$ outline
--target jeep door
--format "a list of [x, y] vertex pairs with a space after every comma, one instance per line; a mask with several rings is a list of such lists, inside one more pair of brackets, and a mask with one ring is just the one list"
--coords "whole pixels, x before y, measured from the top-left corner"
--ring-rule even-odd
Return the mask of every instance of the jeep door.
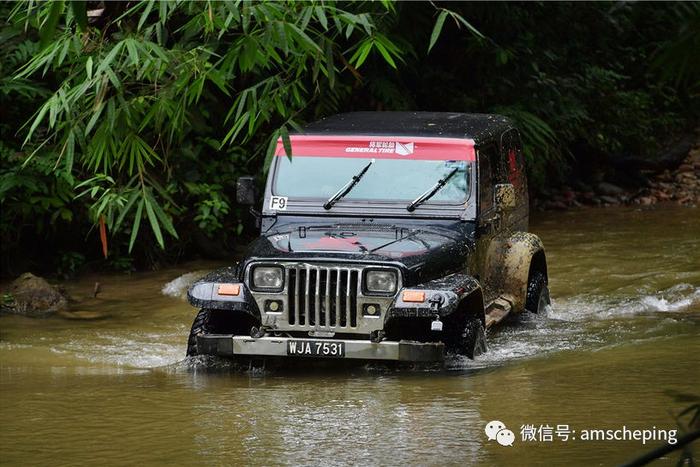
[[[470, 265], [471, 273], [483, 281], [488, 275], [486, 270], [489, 256], [493, 241], [501, 231], [500, 220], [494, 201], [494, 185], [501, 182], [505, 177], [500, 162], [500, 155], [496, 144], [490, 143], [477, 149], [478, 198], [476, 240], [476, 250], [473, 261]], [[482, 283], [484, 290], [484, 298], [487, 303], [497, 297], [497, 292], [492, 286]]]
[[528, 225], [529, 205], [528, 196], [527, 181], [524, 162], [524, 158], [521, 141], [519, 133], [516, 129], [510, 129], [501, 135], [500, 145], [501, 165], [503, 168], [503, 175], [504, 181], [498, 183], [511, 183], [514, 187], [516, 196], [514, 209], [504, 220], [504, 227], [512, 229], [514, 231], [528, 231]]

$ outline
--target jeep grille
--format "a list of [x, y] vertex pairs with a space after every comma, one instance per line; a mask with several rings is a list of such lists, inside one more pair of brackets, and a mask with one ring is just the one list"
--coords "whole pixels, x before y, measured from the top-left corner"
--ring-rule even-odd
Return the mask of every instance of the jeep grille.
[[288, 320], [290, 327], [300, 329], [310, 329], [322, 327], [328, 328], [353, 329], [357, 327], [358, 304], [357, 299], [361, 276], [361, 269], [355, 268], [317, 266], [305, 264], [305, 265], [287, 265]]

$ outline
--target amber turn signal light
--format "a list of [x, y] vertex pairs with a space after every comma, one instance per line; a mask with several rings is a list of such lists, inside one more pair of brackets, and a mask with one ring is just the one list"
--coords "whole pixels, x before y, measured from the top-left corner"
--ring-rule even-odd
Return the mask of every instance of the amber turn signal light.
[[405, 290], [402, 295], [402, 300], [405, 302], [410, 302], [421, 303], [425, 302], [425, 291]]
[[237, 296], [240, 294], [240, 284], [219, 284], [217, 291], [218, 295]]

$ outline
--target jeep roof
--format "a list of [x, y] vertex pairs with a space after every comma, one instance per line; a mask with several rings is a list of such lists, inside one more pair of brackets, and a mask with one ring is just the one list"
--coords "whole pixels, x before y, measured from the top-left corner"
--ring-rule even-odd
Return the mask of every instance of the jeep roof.
[[407, 112], [395, 111], [377, 112], [363, 111], [339, 114], [319, 120], [304, 127], [302, 134], [313, 135], [340, 135], [436, 137], [470, 139], [477, 145], [498, 136], [502, 132], [510, 128], [512, 124], [508, 118], [500, 115], [488, 114], [475, 114], [444, 112]]

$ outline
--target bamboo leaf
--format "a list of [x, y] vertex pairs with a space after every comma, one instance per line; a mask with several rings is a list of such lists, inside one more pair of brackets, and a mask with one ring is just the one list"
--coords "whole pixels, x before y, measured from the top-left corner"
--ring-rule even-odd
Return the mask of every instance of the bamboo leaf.
[[128, 214], [138, 198], [140, 191], [138, 190], [134, 190], [130, 196], [127, 201], [126, 205], [122, 208], [118, 218], [114, 226], [114, 230], [118, 230], [127, 214]]
[[146, 194], [144, 197], [144, 203], [146, 208], [147, 216], [153, 232], [158, 242], [161, 249], [164, 249], [164, 241], [158, 220], [153, 209], [151, 205], [150, 195]]
[[139, 231], [143, 209], [144, 203], [144, 199], [142, 198], [139, 203], [137, 209], [132, 228], [128, 250], [130, 254], [134, 244]]
[[177, 233], [172, 223], [170, 216], [168, 216], [159, 204], [154, 202], [153, 205], [153, 210], [167, 232], [175, 238], [179, 238]]
[[355, 68], [359, 68], [364, 62], [368, 56], [374, 44], [371, 40], [365, 40], [360, 46], [355, 53], [350, 59], [350, 63], [352, 63]]
[[377, 49], [383, 57], [388, 64], [393, 68], [395, 69], [397, 68], [396, 64], [391, 56], [389, 52], [385, 47], [380, 41], [375, 41], [374, 45], [375, 45]]
[[54, 34], [58, 24], [59, 19], [64, 10], [64, 0], [52, 0], [50, 3], [49, 13], [39, 32], [40, 36], [40, 47], [43, 49], [49, 44]]
[[87, 9], [87, 0], [71, 0], [71, 6], [75, 20], [79, 27], [79, 29], [83, 32], [87, 31], [88, 26]]
[[317, 5], [316, 7], [315, 5], [315, 10], [316, 16], [324, 30], [328, 30], [328, 22], [323, 6]]
[[269, 141], [266, 152], [265, 159], [263, 166], [263, 172], [267, 173], [275, 155], [278, 140], [280, 135], [278, 130], [272, 134]]
[[436, 21], [431, 34], [428, 50], [428, 54], [435, 44], [440, 35], [446, 19], [448, 15], [448, 10], [442, 10], [439, 15]]
[[475, 36], [481, 39], [485, 39], [485, 36], [472, 25], [465, 19], [460, 15], [454, 12], [450, 12], [450, 15], [457, 21], [463, 25]]
[[[153, 7], [156, 3], [156, 1], [154, 0], [149, 0], [145, 2], [142, 2], [146, 4], [146, 7], [140, 18], [137, 26], [137, 30], [141, 30], [143, 26], [147, 20]], [[163, 4], [167, 2], [157, 2]]]
[[293, 159], [292, 158], [292, 147], [290, 138], [288, 130], [286, 126], [287, 125], [283, 125], [279, 131], [282, 140], [285, 153], [289, 160]]
[[74, 162], [75, 148], [75, 130], [71, 129], [68, 133], [65, 145], [65, 170], [69, 172], [72, 171], [72, 167]]

